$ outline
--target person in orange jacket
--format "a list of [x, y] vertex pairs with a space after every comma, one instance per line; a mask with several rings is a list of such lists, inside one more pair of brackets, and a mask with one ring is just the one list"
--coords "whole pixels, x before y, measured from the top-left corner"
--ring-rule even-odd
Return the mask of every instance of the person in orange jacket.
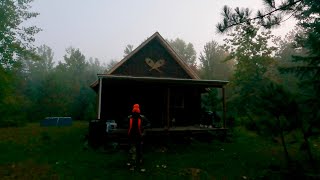
[[143, 139], [144, 133], [145, 135], [144, 129], [150, 127], [150, 123], [146, 118], [146, 117], [141, 114], [139, 104], [134, 104], [133, 106], [132, 113], [129, 117], [128, 115], [129, 122], [128, 133], [129, 143], [130, 147], [129, 152], [131, 155], [131, 159], [129, 163], [127, 164], [132, 167], [129, 169], [134, 170], [135, 166], [140, 166], [142, 162], [142, 149]]

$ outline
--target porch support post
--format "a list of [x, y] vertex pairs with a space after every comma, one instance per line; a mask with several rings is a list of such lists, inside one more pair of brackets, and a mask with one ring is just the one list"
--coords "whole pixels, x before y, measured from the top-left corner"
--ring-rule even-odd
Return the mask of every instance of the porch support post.
[[170, 125], [170, 89], [168, 86], [167, 91], [167, 108], [166, 106], [167, 112], [166, 117], [167, 125], [167, 129], [169, 129]]
[[223, 106], [223, 128], [226, 128], [226, 102], [225, 91], [225, 87], [222, 87], [222, 92]]
[[102, 87], [102, 77], [99, 77], [99, 93], [98, 97], [99, 95], [98, 99], [99, 97], [98, 102], [98, 118], [100, 121], [101, 113], [101, 101]]

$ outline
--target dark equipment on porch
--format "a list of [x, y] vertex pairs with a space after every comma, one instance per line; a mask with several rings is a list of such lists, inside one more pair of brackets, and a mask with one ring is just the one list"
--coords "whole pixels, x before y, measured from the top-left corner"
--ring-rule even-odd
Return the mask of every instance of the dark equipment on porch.
[[206, 111], [202, 114], [202, 116], [200, 122], [200, 127], [203, 128], [203, 127], [206, 128], [220, 128], [224, 125], [221, 124], [221, 119], [217, 113], [218, 112]]
[[89, 145], [94, 148], [97, 148], [103, 145], [103, 141], [105, 137], [106, 133], [105, 125], [105, 121], [101, 120], [91, 120], [89, 123], [88, 141]]

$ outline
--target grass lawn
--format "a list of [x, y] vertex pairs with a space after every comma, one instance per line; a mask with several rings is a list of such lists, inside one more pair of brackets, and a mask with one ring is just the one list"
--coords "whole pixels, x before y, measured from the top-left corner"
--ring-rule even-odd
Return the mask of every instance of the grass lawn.
[[[146, 146], [144, 155], [146, 172], [142, 173], [129, 171], [125, 164], [128, 156], [125, 150], [93, 150], [85, 147], [84, 137], [88, 129], [88, 123], [82, 122], [75, 122], [72, 127], [40, 127], [39, 124], [30, 124], [24, 127], [14, 128], [0, 128], [0, 179], [102, 179], [259, 179], [263, 178], [270, 179], [282, 179], [278, 170], [285, 167], [282, 148], [279, 144], [263, 139], [255, 134], [244, 130], [240, 128], [234, 130], [234, 137], [231, 142], [226, 143], [217, 141], [209, 143], [202, 143], [195, 141], [188, 145], [183, 145], [171, 144], [166, 148], [158, 146]], [[292, 156], [299, 153], [297, 149], [294, 145], [290, 145], [290, 152]], [[314, 148], [318, 146], [319, 139], [315, 141]]]

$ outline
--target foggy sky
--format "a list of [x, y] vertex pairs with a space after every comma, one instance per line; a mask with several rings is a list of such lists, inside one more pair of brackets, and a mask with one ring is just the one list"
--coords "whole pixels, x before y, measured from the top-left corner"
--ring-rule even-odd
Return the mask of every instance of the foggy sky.
[[[65, 49], [71, 46], [80, 49], [87, 59], [90, 57], [97, 58], [101, 61], [107, 63], [112, 59], [120, 61], [123, 57], [123, 50], [127, 44], [132, 44], [135, 48], [157, 31], [166, 39], [171, 39], [180, 38], [187, 42], [191, 42], [194, 46], [198, 56], [206, 42], [213, 40], [217, 41], [221, 44], [224, 36], [216, 33], [215, 25], [223, 19], [220, 14], [224, 5], [230, 6], [234, 8], [238, 6], [241, 7], [257, 8], [262, 7], [262, 0], [156, 0], [117, 0], [113, 1], [109, 0], [35, 0], [31, 5], [33, 11], [40, 13], [37, 17], [28, 21], [28, 24], [35, 25], [43, 29], [43, 31], [36, 35], [36, 45], [46, 44], [53, 49], [55, 61], [63, 61], [63, 55], [65, 55]], [[284, 35], [292, 29], [294, 25], [293, 21], [289, 20], [282, 27], [273, 31], [278, 35]]]

